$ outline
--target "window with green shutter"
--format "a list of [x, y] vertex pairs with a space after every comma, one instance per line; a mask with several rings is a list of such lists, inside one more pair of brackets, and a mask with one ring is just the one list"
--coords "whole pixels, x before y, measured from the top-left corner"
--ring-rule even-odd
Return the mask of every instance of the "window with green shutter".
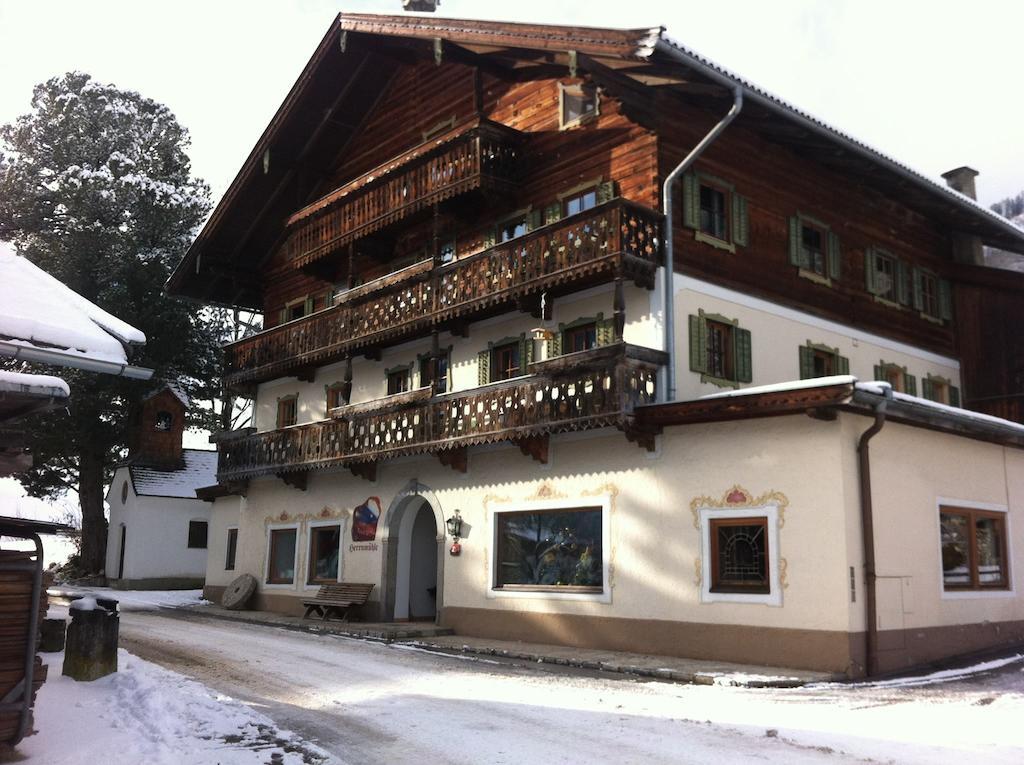
[[866, 288], [877, 300], [895, 305], [910, 305], [912, 289], [910, 270], [906, 263], [884, 250], [872, 247], [865, 250], [865, 264]]
[[926, 399], [951, 406], [960, 407], [960, 391], [952, 382], [949, 378], [928, 374], [922, 381], [922, 396]]
[[682, 182], [683, 198], [683, 226], [695, 229], [695, 238], [700, 241], [734, 253], [736, 246], [748, 246], [750, 242], [748, 203], [747, 199], [734, 191], [733, 185], [707, 174], [690, 172], [684, 175]]
[[888, 382], [894, 391], [917, 396], [917, 381], [914, 375], [909, 374], [907, 367], [882, 360], [879, 364], [874, 366], [874, 377], [876, 381]]
[[940, 278], [933, 272], [924, 268], [916, 267], [912, 269], [913, 297], [913, 307], [920, 312], [922, 317], [936, 322], [950, 321], [952, 317], [952, 292], [950, 283], [946, 280]]
[[808, 379], [849, 374], [849, 359], [841, 355], [838, 348], [833, 348], [823, 344], [818, 344], [808, 340], [805, 346], [799, 346], [799, 359], [800, 379]]
[[752, 344], [750, 331], [738, 326], [738, 321], [716, 314], [707, 314], [701, 308], [696, 315], [689, 316], [690, 369], [701, 374], [701, 381], [723, 387], [738, 387], [738, 383], [752, 382]]
[[533, 362], [533, 339], [528, 334], [524, 333], [516, 337], [507, 337], [499, 341], [488, 344], [488, 349], [478, 352], [478, 383], [482, 385], [512, 378], [527, 374], [529, 365]]
[[841, 273], [841, 251], [839, 237], [824, 223], [802, 213], [798, 213], [790, 218], [788, 224], [788, 252], [790, 264], [797, 267], [800, 275], [823, 284], [830, 286], [833, 280], [839, 280]]

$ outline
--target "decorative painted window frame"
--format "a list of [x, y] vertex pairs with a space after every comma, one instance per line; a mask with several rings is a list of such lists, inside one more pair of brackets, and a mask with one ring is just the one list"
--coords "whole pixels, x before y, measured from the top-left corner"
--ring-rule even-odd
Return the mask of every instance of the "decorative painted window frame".
[[[304, 541], [301, 532], [301, 524], [294, 522], [271, 524], [266, 526], [265, 552], [260, 587], [265, 590], [299, 590], [299, 550]], [[268, 583], [270, 562], [272, 532], [278, 530], [285, 530], [293, 528], [296, 532], [296, 539], [293, 554], [293, 568], [294, 574], [292, 583]]]
[[[559, 130], [565, 130], [570, 129], [584, 125], [596, 119], [601, 114], [601, 90], [593, 83], [588, 84], [582, 81], [577, 83], [559, 83], [559, 107], [558, 111], [559, 121]], [[594, 99], [594, 111], [568, 122], [564, 120], [565, 108], [564, 100], [566, 91], [575, 91], [582, 96], [588, 88], [593, 89]]]
[[[612, 499], [608, 493], [595, 496], [584, 496], [575, 501], [568, 498], [549, 500], [534, 500], [519, 502], [507, 502], [494, 506], [488, 506], [487, 517], [491, 547], [488, 574], [487, 599], [524, 599], [547, 600], [585, 601], [607, 604], [612, 603], [612, 589], [610, 580], [612, 547], [610, 522]], [[602, 514], [602, 592], [587, 593], [517, 590], [513, 591], [496, 588], [497, 540], [498, 527], [496, 516], [505, 513], [559, 510], [571, 511], [582, 507], [600, 507]]]
[[322, 583], [312, 583], [308, 582], [312, 557], [311, 547], [313, 538], [313, 530], [317, 528], [336, 526], [340, 531], [337, 582], [341, 583], [344, 569], [343, 563], [345, 542], [346, 523], [344, 518], [330, 518], [306, 523], [305, 543], [306, 559], [303, 571], [302, 584], [302, 590], [315, 590], [322, 586]]
[[[719, 602], [757, 604], [778, 607], [783, 605], [783, 589], [781, 577], [781, 552], [779, 544], [779, 525], [780, 515], [779, 506], [773, 502], [750, 506], [745, 505], [721, 507], [701, 506], [697, 508], [701, 546], [701, 603], [715, 603]], [[768, 544], [768, 577], [770, 592], [766, 594], [712, 592], [710, 520], [720, 518], [745, 518], [748, 517], [766, 517]]]
[[[936, 546], [937, 583], [941, 600], [968, 600], [1010, 598], [1016, 597], [1017, 593], [1015, 582], [1016, 567], [1012, 566], [1013, 558], [1013, 532], [1011, 526], [1011, 516], [1007, 505], [942, 497], [936, 497], [935, 504], [933, 535]], [[1009, 568], [1008, 577], [1008, 587], [1004, 589], [980, 590], [958, 590], [946, 591], [942, 574], [942, 548], [940, 515], [944, 506], [981, 510], [1004, 514], [1004, 525], [1006, 533], [1006, 564]]]

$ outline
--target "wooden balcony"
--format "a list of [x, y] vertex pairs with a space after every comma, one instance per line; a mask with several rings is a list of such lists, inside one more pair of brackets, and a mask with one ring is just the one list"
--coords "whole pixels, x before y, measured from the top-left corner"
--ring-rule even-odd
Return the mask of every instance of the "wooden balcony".
[[341, 187], [294, 214], [287, 222], [290, 231], [284, 243], [286, 256], [299, 268], [337, 251], [345, 245], [445, 199], [476, 189], [505, 192], [514, 188], [520, 172], [520, 132], [493, 122], [478, 120], [454, 129], [399, 156]]
[[633, 417], [634, 408], [654, 402], [657, 370], [667, 357], [663, 352], [621, 343], [532, 363], [526, 376], [456, 393], [434, 396], [429, 388], [331, 410], [331, 419], [262, 433], [246, 432], [219, 437], [218, 483], [226, 485], [265, 475], [280, 475], [291, 483], [298, 483], [297, 477], [289, 474], [334, 467], [348, 467], [359, 475], [370, 476], [379, 460], [436, 451], [443, 463], [465, 470], [465, 448], [478, 444], [513, 441], [534, 458], [545, 461], [549, 434], [612, 426], [620, 428], [629, 437], [652, 449], [654, 434], [637, 430]]
[[408, 339], [429, 331], [513, 307], [520, 301], [547, 292], [565, 291], [622, 276], [652, 289], [655, 270], [662, 261], [661, 214], [618, 198], [602, 205], [538, 229], [523, 236], [446, 265], [425, 261], [347, 292], [332, 307], [225, 346], [225, 384], [242, 387], [341, 360], [344, 356]]

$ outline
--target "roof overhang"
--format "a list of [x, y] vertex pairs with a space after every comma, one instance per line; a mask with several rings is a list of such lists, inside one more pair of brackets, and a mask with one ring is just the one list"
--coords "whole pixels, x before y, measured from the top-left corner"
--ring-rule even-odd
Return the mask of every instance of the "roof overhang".
[[993, 247], [1024, 253], [1024, 230], [963, 195], [828, 125], [667, 37], [662, 28], [610, 29], [450, 19], [436, 16], [338, 14], [196, 240], [167, 282], [168, 291], [207, 303], [263, 309], [259, 268], [282, 240], [289, 215], [326, 193], [314, 169], [328, 166], [359, 127], [401, 62], [432, 56], [439, 47], [449, 59], [476, 64], [510, 78], [559, 75], [573, 66], [612, 86], [615, 96], [629, 89], [634, 97], [670, 91], [694, 104], [725, 113], [735, 88], [743, 89], [746, 105], [735, 124], [741, 125], [903, 203], [929, 218], [944, 220], [949, 231], [974, 236]]

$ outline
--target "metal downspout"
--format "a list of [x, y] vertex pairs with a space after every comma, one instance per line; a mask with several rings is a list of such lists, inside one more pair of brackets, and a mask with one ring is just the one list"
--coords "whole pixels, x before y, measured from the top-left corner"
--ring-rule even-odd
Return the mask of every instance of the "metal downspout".
[[706, 149], [743, 109], [743, 89], [737, 85], [732, 85], [733, 104], [729, 111], [704, 137], [671, 172], [664, 181], [662, 190], [663, 210], [665, 225], [665, 253], [664, 308], [664, 327], [665, 350], [668, 354], [668, 361], [666, 365], [666, 384], [665, 401], [672, 401], [676, 399], [675, 349], [674, 303], [673, 187], [675, 182], [701, 155]]
[[861, 514], [864, 551], [866, 638], [865, 653], [865, 671], [868, 676], [877, 674], [878, 633], [877, 622], [876, 587], [877, 580], [873, 524], [873, 513], [869, 451], [869, 442], [884, 426], [888, 402], [892, 397], [892, 390], [886, 387], [884, 399], [875, 406], [875, 419], [871, 427], [862, 433], [857, 445], [859, 469]]

